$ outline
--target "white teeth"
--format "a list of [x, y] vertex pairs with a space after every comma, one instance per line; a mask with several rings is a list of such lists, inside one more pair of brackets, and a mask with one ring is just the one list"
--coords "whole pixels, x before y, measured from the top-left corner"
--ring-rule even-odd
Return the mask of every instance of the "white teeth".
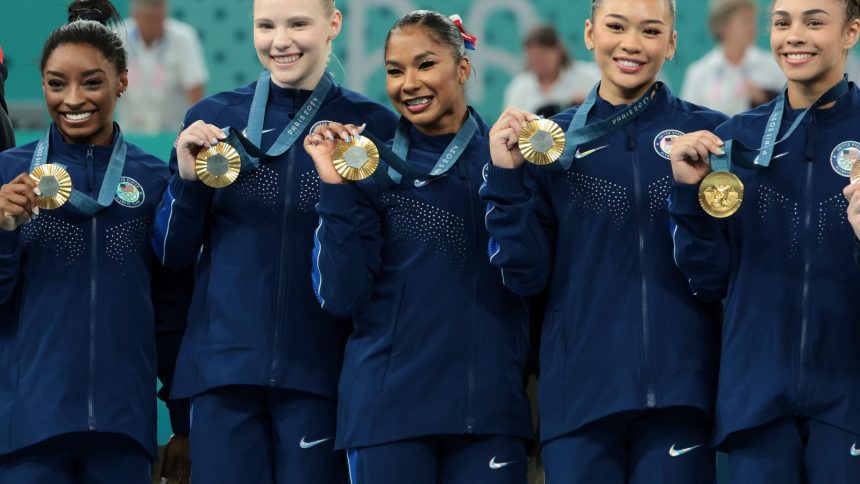
[[90, 112], [87, 112], [83, 113], [64, 113], [64, 117], [69, 120], [72, 121], [78, 121], [83, 120], [88, 118], [93, 114]]
[[413, 106], [427, 104], [432, 100], [428, 97], [421, 97], [423, 98], [418, 98], [407, 100], [406, 99], [405, 104], [409, 106]]
[[285, 64], [295, 62], [302, 56], [299, 54], [294, 54], [296, 55], [282, 56], [273, 56], [273, 58], [276, 63]]
[[786, 54], [787, 58], [790, 60], [803, 60], [811, 58], [815, 55], [814, 54], [804, 53], [797, 53], [795, 54]]
[[617, 63], [625, 67], [629, 67], [633, 68], [638, 67], [642, 64], [639, 62], [621, 59], [617, 59]]

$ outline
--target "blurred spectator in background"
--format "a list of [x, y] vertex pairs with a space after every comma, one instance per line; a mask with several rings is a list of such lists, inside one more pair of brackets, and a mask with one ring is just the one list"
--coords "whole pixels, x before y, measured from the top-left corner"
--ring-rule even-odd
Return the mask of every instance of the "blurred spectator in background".
[[573, 61], [554, 27], [550, 25], [540, 25], [530, 30], [523, 42], [527, 69], [513, 78], [505, 92], [505, 107], [513, 107], [546, 116], [553, 115], [573, 105], [581, 104], [588, 92], [600, 79], [600, 72], [596, 65], [589, 62]]
[[0, 152], [15, 146], [14, 132], [8, 115], [8, 111], [5, 99], [5, 81], [7, 77], [7, 70], [4, 61], [2, 48], [0, 48]]
[[119, 122], [125, 131], [143, 133], [178, 132], [187, 109], [203, 97], [205, 84], [209, 76], [198, 35], [191, 25], [167, 17], [166, 0], [131, 0], [132, 18], [126, 19], [119, 33], [124, 38], [128, 54], [129, 88], [119, 106]]
[[714, 49], [689, 67], [685, 76], [681, 97], [693, 103], [721, 111], [731, 116], [767, 102], [777, 95], [787, 81], [770, 53], [754, 45], [757, 33], [757, 3], [753, 0], [712, 0], [709, 21], [711, 31], [718, 43]]

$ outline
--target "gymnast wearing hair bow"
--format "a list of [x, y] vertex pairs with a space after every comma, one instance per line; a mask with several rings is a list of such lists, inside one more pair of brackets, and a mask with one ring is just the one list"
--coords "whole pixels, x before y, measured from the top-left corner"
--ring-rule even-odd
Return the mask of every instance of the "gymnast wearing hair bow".
[[432, 175], [416, 177], [380, 168], [387, 175], [355, 184], [347, 183], [334, 168], [335, 137], [347, 140], [362, 135], [362, 128], [333, 124], [319, 128], [304, 140], [322, 181], [314, 256], [314, 288], [323, 308], [337, 315], [353, 318], [355, 330], [348, 341], [339, 390], [337, 448], [347, 448], [352, 484], [524, 483], [526, 479], [526, 441], [533, 436], [523, 377], [528, 351], [528, 312], [524, 300], [505, 290], [500, 272], [491, 266], [486, 254], [488, 235], [483, 225], [485, 205], [477, 194], [489, 156], [488, 126], [466, 100], [465, 86], [473, 69], [464, 49], [474, 47], [478, 39], [466, 33], [458, 17], [450, 19], [432, 11], [415, 11], [399, 19], [388, 34], [385, 51], [387, 93], [402, 118], [394, 141], [386, 145], [411, 168]]

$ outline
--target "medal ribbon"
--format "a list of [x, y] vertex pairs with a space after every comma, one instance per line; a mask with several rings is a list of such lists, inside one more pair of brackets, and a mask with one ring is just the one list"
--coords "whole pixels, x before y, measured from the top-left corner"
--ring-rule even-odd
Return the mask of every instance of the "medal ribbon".
[[[289, 123], [280, 134], [273, 145], [264, 154], [268, 157], [278, 157], [290, 149], [313, 120], [321, 107], [326, 97], [335, 85], [330, 73], [326, 72], [322, 77], [314, 90], [293, 119]], [[247, 129], [247, 138], [258, 148], [261, 144], [265, 113], [270, 87], [271, 74], [267, 71], [263, 71], [258, 79], [250, 110]], [[258, 166], [260, 160], [249, 160], [254, 167]]]
[[437, 177], [445, 174], [455, 165], [462, 155], [479, 129], [478, 123], [469, 111], [467, 119], [429, 173], [417, 170], [405, 161], [410, 147], [409, 130], [411, 124], [405, 118], [401, 117], [394, 139], [392, 149], [388, 149], [386, 145], [377, 143], [381, 155], [390, 165], [387, 173], [383, 170], [376, 170], [382, 173], [377, 179], [384, 177], [381, 181], [386, 185], [397, 184], [402, 180], [402, 175], [406, 175], [416, 179]]
[[[92, 216], [112, 204], [122, 173], [126, 159], [127, 147], [119, 127], [114, 123], [114, 128], [116, 135], [110, 161], [106, 170], [99, 192], [97, 201], [73, 187], [69, 200], [70, 204], [88, 216]], [[50, 147], [50, 137], [51, 127], [37, 143], [30, 166], [30, 172], [46, 163]]]
[[[783, 142], [792, 136], [807, 114], [820, 107], [838, 100], [850, 91], [847, 79], [843, 78], [840, 82], [833, 86], [809, 107], [798, 116], [782, 138], [776, 139], [782, 124], [787, 98], [787, 86], [776, 100], [774, 108], [768, 120], [767, 126], [759, 148], [753, 149], [746, 146], [738, 140], [729, 140], [724, 142], [725, 155], [720, 156], [712, 154], [708, 157], [713, 171], [731, 171], [731, 167], [736, 164], [745, 168], [769, 167], [773, 157], [775, 145]], [[745, 156], [753, 153], [759, 153], [752, 162]]]
[[584, 102], [577, 110], [568, 129], [565, 134], [566, 142], [566, 148], [559, 160], [560, 166], [565, 170], [570, 169], [574, 156], [580, 145], [588, 143], [612, 132], [631, 122], [652, 106], [654, 93], [663, 86], [661, 82], [655, 82], [646, 93], [633, 103], [623, 110], [610, 118], [591, 124], [586, 124], [588, 115], [595, 105], [598, 97], [599, 83], [592, 88]]

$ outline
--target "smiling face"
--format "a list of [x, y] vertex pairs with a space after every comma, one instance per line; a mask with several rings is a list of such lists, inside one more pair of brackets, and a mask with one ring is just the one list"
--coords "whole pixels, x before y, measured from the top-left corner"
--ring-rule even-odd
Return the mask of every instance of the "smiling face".
[[254, 0], [254, 43], [260, 63], [271, 73], [273, 81], [280, 87], [313, 90], [324, 73], [331, 46], [331, 41], [339, 34], [342, 23], [341, 13], [335, 9], [330, 15], [325, 8], [321, 0]]
[[664, 61], [675, 54], [676, 38], [670, 6], [668, 0], [604, 0], [595, 11], [592, 19], [586, 20], [585, 40], [587, 46], [593, 46], [595, 59], [601, 70], [600, 96], [614, 104], [629, 104], [645, 93], [655, 81]]
[[49, 114], [67, 143], [108, 145], [112, 143], [113, 129], [113, 116], [117, 98], [126, 88], [128, 83], [126, 72], [119, 73], [114, 65], [108, 61], [99, 49], [86, 44], [67, 44], [58, 45], [47, 59], [42, 73], [43, 89]]
[[789, 87], [799, 88], [822, 93], [835, 84], [842, 78], [844, 72], [846, 53], [857, 41], [860, 23], [857, 19], [847, 21], [845, 4], [838, 0], [777, 0], [773, 6], [772, 14], [771, 47], [777, 62], [789, 81]]
[[464, 87], [471, 73], [471, 66], [467, 58], [457, 58], [451, 47], [435, 39], [425, 27], [413, 26], [393, 31], [390, 35], [386, 51], [386, 91], [395, 109], [423, 133], [433, 135], [457, 132], [465, 120], [467, 109]]

